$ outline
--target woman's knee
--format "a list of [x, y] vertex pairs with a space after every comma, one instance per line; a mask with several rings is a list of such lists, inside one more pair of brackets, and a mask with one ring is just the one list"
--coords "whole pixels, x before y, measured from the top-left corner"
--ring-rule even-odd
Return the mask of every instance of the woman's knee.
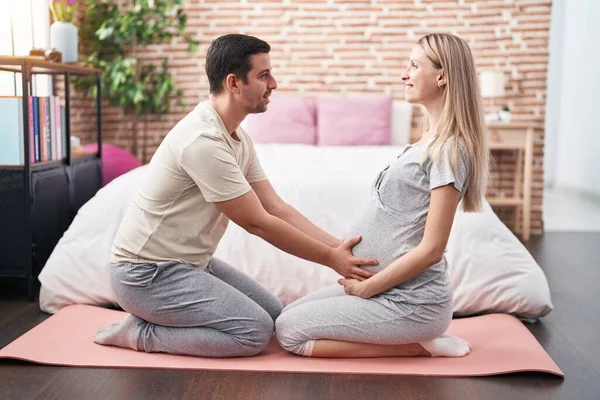
[[432, 340], [441, 336], [446, 333], [451, 323], [453, 314], [452, 311], [452, 306], [450, 302], [450, 305], [445, 304], [433, 305], [420, 305], [415, 311], [415, 315], [418, 315], [422, 319], [423, 323], [420, 324], [419, 334], [420, 336], [420, 340]]
[[305, 335], [294, 322], [293, 316], [289, 313], [283, 312], [275, 322], [275, 331], [277, 339], [281, 347], [287, 351], [298, 355], [309, 356], [312, 354], [312, 348], [314, 344], [314, 340], [312, 340]]

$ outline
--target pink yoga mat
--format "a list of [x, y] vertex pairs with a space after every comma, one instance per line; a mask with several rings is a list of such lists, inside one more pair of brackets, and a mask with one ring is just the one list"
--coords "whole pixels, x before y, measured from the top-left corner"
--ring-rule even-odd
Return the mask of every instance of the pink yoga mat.
[[509, 315], [495, 314], [454, 320], [448, 332], [463, 337], [471, 343], [472, 353], [462, 358], [414, 358], [328, 359], [306, 358], [290, 354], [281, 349], [275, 340], [261, 355], [249, 358], [217, 359], [138, 352], [132, 350], [96, 345], [92, 339], [98, 327], [109, 325], [122, 319], [126, 314], [118, 311], [83, 305], [75, 305], [64, 308], [1, 350], [0, 358], [10, 358], [43, 364], [64, 366], [220, 370], [319, 373], [403, 375], [456, 376], [482, 376], [527, 371], [543, 372], [563, 376], [562, 372], [533, 336], [519, 320]]

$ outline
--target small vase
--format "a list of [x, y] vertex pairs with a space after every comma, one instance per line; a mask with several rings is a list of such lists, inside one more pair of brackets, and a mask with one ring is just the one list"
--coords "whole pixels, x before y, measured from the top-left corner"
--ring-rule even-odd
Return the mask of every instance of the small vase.
[[506, 123], [510, 123], [511, 118], [511, 114], [510, 111], [505, 111], [503, 110], [499, 112], [500, 119], [501, 121]]
[[50, 41], [51, 47], [56, 49], [62, 53], [62, 63], [72, 63], [77, 62], [78, 56], [78, 30], [76, 26], [70, 22], [60, 21], [55, 21], [50, 28]]

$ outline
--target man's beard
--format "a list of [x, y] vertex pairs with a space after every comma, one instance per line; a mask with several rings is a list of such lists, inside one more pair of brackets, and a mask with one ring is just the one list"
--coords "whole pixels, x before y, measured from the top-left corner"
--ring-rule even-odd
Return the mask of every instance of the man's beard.
[[266, 110], [266, 106], [264, 103], [260, 103], [255, 106], [246, 108], [246, 112], [249, 114], [253, 114], [264, 113]]

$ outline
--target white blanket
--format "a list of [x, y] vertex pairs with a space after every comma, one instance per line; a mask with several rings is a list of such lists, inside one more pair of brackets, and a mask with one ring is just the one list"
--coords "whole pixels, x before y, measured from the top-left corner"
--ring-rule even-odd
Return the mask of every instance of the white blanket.
[[[521, 243], [501, 222], [487, 204], [483, 213], [457, 213], [447, 252], [455, 294], [454, 310], [457, 315], [468, 315], [492, 312], [510, 313], [525, 319], [535, 319], [548, 313], [552, 308], [547, 281], [542, 271]], [[384, 167], [401, 151], [402, 147], [383, 146], [375, 147], [319, 147], [299, 145], [256, 145], [259, 158], [272, 184], [281, 197], [315, 223], [335, 236], [342, 237], [368, 201], [370, 187], [378, 171]], [[77, 303], [104, 305], [116, 305], [108, 280], [108, 260], [113, 237], [137, 182], [144, 177], [146, 167], [141, 167], [118, 178], [99, 191], [97, 195], [82, 207], [69, 229], [58, 244], [39, 277], [42, 284], [40, 303], [42, 310], [52, 313], [66, 305]], [[336, 283], [338, 275], [330, 269], [287, 254], [231, 223], [219, 245], [215, 255], [256, 279], [287, 304], [313, 291]]]

